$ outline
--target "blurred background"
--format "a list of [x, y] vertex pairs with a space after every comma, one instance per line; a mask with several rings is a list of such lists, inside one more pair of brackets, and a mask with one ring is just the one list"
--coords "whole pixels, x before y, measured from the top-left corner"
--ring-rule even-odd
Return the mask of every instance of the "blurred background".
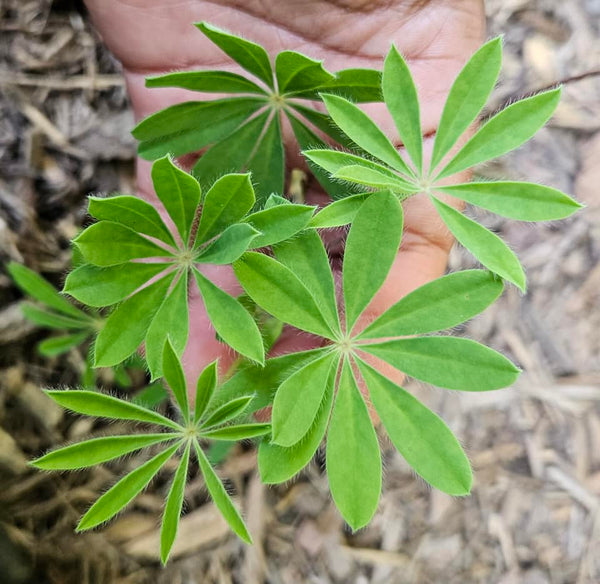
[[[51, 342], [41, 356], [37, 344], [56, 335], [25, 320], [19, 306], [22, 296], [4, 269], [10, 259], [26, 264], [59, 287], [72, 258], [68, 243], [85, 219], [85, 196], [92, 192], [134, 192], [135, 143], [129, 133], [133, 121], [118, 64], [100, 43], [80, 2], [0, 0], [0, 379], [0, 584], [260, 583], [405, 583], [592, 584], [600, 581], [600, 0], [487, 0], [488, 35], [504, 34], [505, 50], [502, 78], [490, 104], [490, 111], [523, 95], [565, 80], [564, 97], [551, 123], [519, 151], [479, 170], [481, 177], [536, 180], [573, 194], [588, 207], [567, 221], [537, 225], [510, 222], [479, 211], [479, 219], [506, 238], [526, 266], [530, 290], [525, 298], [510, 286], [501, 301], [459, 331], [506, 353], [526, 371], [511, 390], [464, 395], [411, 385], [407, 387], [443, 416], [463, 441], [475, 469], [476, 483], [471, 497], [457, 500], [427, 488], [385, 442], [385, 480], [380, 509], [370, 526], [353, 536], [343, 524], [331, 501], [320, 455], [294, 483], [274, 488], [263, 487], [257, 477], [255, 452], [251, 448], [211, 453], [237, 493], [256, 543], [246, 547], [232, 535], [206, 496], [201, 477], [189, 481], [186, 511], [169, 565], [163, 570], [158, 565], [158, 523], [169, 481], [158, 481], [107, 529], [75, 536], [74, 523], [90, 502], [136, 460], [130, 459], [80, 473], [46, 474], [30, 470], [25, 462], [45, 449], [102, 431], [103, 425], [65, 414], [42, 394], [40, 389], [95, 382], [87, 368], [85, 351], [75, 349], [60, 353]], [[160, 388], [146, 388], [143, 371], [134, 363], [125, 371], [101, 371], [96, 383], [157, 403], [162, 397]], [[450, 269], [473, 267], [473, 258], [458, 248], [451, 255]]]

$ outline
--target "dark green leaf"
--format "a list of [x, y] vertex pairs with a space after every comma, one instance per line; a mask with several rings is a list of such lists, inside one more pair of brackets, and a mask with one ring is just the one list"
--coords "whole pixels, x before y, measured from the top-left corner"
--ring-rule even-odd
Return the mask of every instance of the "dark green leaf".
[[157, 455], [118, 481], [114, 486], [101, 496], [83, 516], [78, 525], [76, 531], [80, 532], [94, 527], [109, 520], [130, 503], [149, 483], [162, 467], [175, 453], [179, 445], [175, 445]]
[[441, 277], [418, 288], [400, 300], [380, 316], [359, 335], [357, 339], [371, 339], [389, 337], [407, 336], [438, 331], [454, 327], [480, 313], [500, 296], [504, 287], [501, 279], [490, 272], [482, 270], [465, 270]]
[[89, 337], [90, 333], [86, 331], [86, 332], [64, 335], [53, 337], [40, 342], [37, 347], [40, 354], [46, 357], [53, 357], [62, 354], [79, 345], [85, 341]]
[[150, 88], [165, 87], [177, 87], [200, 92], [233, 94], [237, 93], [266, 94], [264, 90], [253, 82], [243, 76], [230, 72], [215, 70], [217, 71], [185, 71], [170, 73], [153, 77], [147, 77], [145, 83], [146, 87]]
[[131, 399], [132, 403], [136, 404], [148, 409], [153, 410], [168, 399], [168, 392], [160, 383], [156, 382], [145, 387], [135, 394]]
[[502, 58], [502, 39], [498, 37], [483, 45], [469, 60], [457, 77], [452, 86], [444, 107], [435, 138], [431, 164], [433, 170], [475, 119], [484, 106], [494, 87], [500, 71]]
[[382, 475], [381, 458], [377, 437], [369, 416], [367, 408], [356, 384], [349, 363], [344, 362], [327, 438], [326, 453], [326, 466], [332, 497], [343, 517], [354, 531], [363, 527], [371, 520], [377, 508], [380, 496]]
[[39, 458], [31, 461], [31, 465], [43, 470], [71, 470], [85, 468], [115, 459], [140, 449], [177, 438], [178, 434], [163, 434], [147, 434], [116, 436], [111, 436], [91, 439], [54, 450]]
[[218, 373], [218, 362], [216, 359], [204, 369], [198, 378], [196, 391], [195, 406], [194, 423], [197, 424], [205, 412], [217, 387]]
[[39, 326], [47, 327], [62, 330], [62, 329], [73, 330], [89, 329], [92, 325], [91, 319], [82, 320], [84, 319], [74, 318], [41, 308], [34, 304], [27, 302], [23, 302], [20, 306], [23, 315], [30, 321]]
[[[297, 112], [313, 126], [342, 146], [348, 149], [358, 149], [357, 145], [334, 123], [330, 116], [325, 113], [321, 112], [309, 107], [304, 106], [296, 102], [288, 101], [288, 105]], [[291, 116], [289, 111], [285, 111], [289, 118]], [[317, 93], [316, 99], [320, 100], [320, 95]]]
[[324, 69], [322, 62], [314, 60], [302, 54], [292, 51], [282, 51], [276, 56], [275, 68], [278, 85], [278, 92], [282, 94], [296, 92], [314, 88], [334, 81], [336, 76]]
[[315, 208], [307, 205], [289, 204], [285, 205], [279, 205], [253, 213], [245, 218], [244, 221], [249, 223], [257, 230], [262, 233], [252, 241], [251, 248], [255, 249], [275, 244], [288, 239], [303, 229], [307, 226], [314, 212]]
[[517, 378], [520, 370], [503, 355], [487, 347], [469, 339], [452, 337], [434, 337], [428, 337], [393, 340], [375, 344], [361, 345], [360, 349], [380, 358], [410, 376], [443, 388], [467, 391], [484, 391], [498, 389], [511, 385]]
[[442, 218], [456, 239], [474, 255], [483, 265], [503, 278], [513, 283], [524, 292], [526, 288], [526, 278], [521, 265], [516, 255], [498, 236], [435, 197], [431, 197]]
[[186, 423], [189, 419], [189, 406], [186, 382], [182, 366], [178, 356], [174, 350], [169, 339], [167, 339], [164, 345], [163, 356], [163, 375], [175, 398], [177, 404], [182, 413], [182, 417]]
[[[323, 91], [339, 95], [348, 99], [355, 103], [368, 102], [375, 102], [382, 101], [381, 90], [381, 72], [373, 69], [367, 69], [354, 68], [336, 71], [336, 79], [319, 87], [319, 91]], [[318, 100], [319, 96], [317, 91], [308, 91], [296, 93], [294, 97], [309, 99]]]
[[248, 395], [239, 397], [227, 402], [212, 412], [207, 419], [202, 422], [201, 428], [211, 428], [218, 425], [223, 424], [243, 414], [247, 408], [253, 397], [252, 395]]
[[561, 90], [559, 88], [549, 91], [540, 93], [532, 97], [518, 101], [501, 111], [485, 123], [452, 159], [436, 178], [436, 180], [462, 171], [473, 166], [495, 158], [517, 148], [532, 137], [551, 117], [559, 102]]
[[250, 225], [246, 223], [230, 225], [219, 237], [208, 245], [195, 259], [195, 262], [222, 265], [231, 263], [238, 259], [248, 248], [253, 241], [260, 235], [260, 232]]
[[400, 137], [408, 153], [416, 168], [418, 176], [422, 171], [422, 135], [419, 102], [416, 88], [408, 66], [403, 58], [393, 44], [385, 60], [382, 81], [382, 90], [385, 103], [394, 121]]
[[314, 215], [308, 227], [317, 228], [328, 228], [344, 226], [351, 223], [354, 219], [358, 211], [366, 199], [375, 193], [360, 193], [362, 194], [353, 195], [327, 205]]
[[436, 488], [451, 495], [465, 495], [469, 493], [472, 485], [472, 473], [468, 459], [455, 436], [442, 420], [406, 391], [389, 380], [363, 361], [358, 360], [359, 369], [366, 383], [375, 408], [392, 442], [413, 469], [426, 481]]
[[271, 425], [267, 423], [255, 423], [251, 424], [247, 424], [223, 427], [201, 433], [202, 437], [213, 440], [238, 441], [250, 439], [263, 436], [271, 431]]
[[436, 189], [451, 195], [472, 204], [509, 218], [528, 221], [540, 221], [561, 219], [569, 216], [583, 206], [564, 193], [554, 188], [536, 184], [523, 182], [499, 181], [497, 182], [477, 182], [438, 187]]

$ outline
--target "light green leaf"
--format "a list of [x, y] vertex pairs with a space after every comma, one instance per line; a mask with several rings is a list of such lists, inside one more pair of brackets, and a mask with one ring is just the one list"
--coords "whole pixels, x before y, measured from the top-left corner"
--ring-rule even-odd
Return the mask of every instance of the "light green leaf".
[[331, 339], [333, 335], [312, 295], [308, 289], [291, 270], [279, 262], [263, 254], [248, 252], [234, 263], [234, 272], [245, 291], [259, 306], [277, 318], [300, 329]]
[[326, 450], [326, 466], [332, 497], [343, 517], [353, 530], [357, 530], [365, 526], [372, 518], [377, 508], [381, 490], [382, 473], [381, 458], [377, 437], [369, 416], [368, 410], [360, 393], [347, 360], [343, 366], [337, 394], [327, 437]]
[[175, 285], [162, 302], [147, 330], [145, 338], [145, 358], [153, 381], [162, 375], [162, 360], [164, 344], [168, 336], [177, 355], [181, 356], [186, 346], [189, 329], [188, 294], [188, 272], [183, 270]]
[[282, 51], [277, 55], [275, 63], [275, 68], [278, 85], [278, 93], [283, 94], [307, 90], [335, 81], [335, 75], [324, 69], [322, 62], [314, 60], [302, 54], [292, 51]]
[[262, 233], [252, 241], [251, 248], [255, 249], [268, 246], [288, 239], [306, 227], [310, 220], [316, 208], [306, 205], [290, 204], [274, 206], [254, 213], [246, 217], [244, 221], [249, 223], [257, 230]]
[[14, 262], [10, 262], [7, 266], [7, 270], [14, 281], [21, 290], [33, 298], [41, 302], [47, 306], [67, 315], [82, 319], [89, 320], [89, 315], [72, 305], [68, 300], [61, 296], [56, 288], [45, 279], [34, 271], [21, 264]]
[[90, 467], [99, 464], [115, 459], [140, 449], [177, 438], [179, 434], [169, 433], [147, 434], [112, 436], [91, 439], [54, 450], [41, 457], [30, 462], [31, 465], [43, 470], [72, 470]]
[[190, 455], [191, 443], [187, 442], [184, 452], [174, 476], [167, 498], [161, 528], [161, 561], [164, 566], [167, 563], [169, 555], [177, 533], [179, 522], [184, 500], [184, 493], [186, 482]]
[[541, 221], [562, 219], [569, 216], [583, 206], [566, 194], [554, 188], [527, 182], [499, 181], [495, 182], [478, 182], [436, 187], [436, 189], [472, 204], [509, 218], [527, 221]]
[[393, 44], [385, 60], [382, 81], [382, 90], [385, 103], [394, 121], [400, 137], [408, 153], [416, 168], [418, 176], [422, 171], [422, 135], [419, 102], [416, 88], [410, 71], [404, 59]]
[[386, 173], [382, 173], [377, 170], [360, 165], [344, 166], [336, 171], [333, 177], [342, 180], [353, 182], [362, 185], [370, 186], [376, 189], [388, 189], [395, 192], [406, 193], [417, 193], [419, 189], [415, 186], [397, 176], [391, 177]]
[[122, 224], [137, 232], [154, 237], [164, 242], [168, 245], [175, 246], [175, 240], [155, 208], [149, 203], [137, 197], [126, 195], [121, 195], [104, 198], [89, 196], [88, 213], [99, 220], [106, 220]]
[[248, 248], [253, 241], [260, 235], [260, 232], [250, 225], [246, 223], [230, 225], [219, 237], [208, 245], [195, 259], [195, 262], [222, 265], [231, 263], [238, 259]]
[[215, 504], [233, 531], [245, 542], [251, 544], [252, 539], [238, 511], [233, 504], [222, 483], [213, 469], [197, 441], [194, 444], [199, 465], [205, 481], [208, 490]]
[[172, 257], [172, 253], [161, 247], [130, 229], [118, 223], [107, 221], [101, 221], [90, 226], [73, 240], [87, 261], [97, 266], [106, 267], [125, 263], [133, 259], [150, 258], [165, 258]]
[[332, 331], [340, 333], [340, 324], [335, 293], [335, 286], [328, 255], [321, 239], [314, 229], [309, 229], [302, 232], [292, 239], [277, 244], [273, 249], [276, 259], [291, 270], [311, 292], [321, 311]]
[[205, 412], [213, 396], [217, 386], [218, 374], [218, 360], [215, 360], [204, 369], [198, 378], [197, 383], [195, 405], [194, 423], [197, 424]]
[[284, 448], [266, 440], [261, 441], [258, 453], [258, 460], [259, 470], [262, 482], [266, 484], [277, 484], [289, 480], [307, 465], [313, 457], [324, 437], [333, 403], [335, 381], [338, 368], [336, 364], [331, 370], [324, 397], [312, 426], [301, 441], [289, 448]]
[[145, 86], [149, 88], [166, 87], [177, 87], [200, 92], [233, 94], [237, 93], [266, 94], [263, 88], [262, 88], [250, 80], [236, 73], [214, 70], [216, 71], [182, 71], [151, 77], [147, 77], [145, 81]]
[[376, 193], [362, 193], [347, 197], [329, 204], [316, 213], [310, 222], [308, 227], [317, 228], [328, 228], [344, 226], [351, 223], [354, 219], [358, 211], [366, 199]]
[[285, 160], [279, 115], [276, 113], [268, 124], [247, 165], [251, 172], [257, 195], [257, 203], [263, 203], [271, 193], [284, 193]]
[[403, 214], [401, 205], [390, 192], [382, 192], [365, 200], [356, 215], [347, 238], [343, 269], [343, 286], [346, 317], [346, 330], [351, 331], [359, 316], [368, 305], [385, 280], [396, 257], [402, 236], [403, 224]]
[[196, 245], [207, 241], [220, 233], [230, 226], [239, 222], [254, 205], [255, 201], [255, 196], [249, 174], [228, 174], [218, 179], [206, 194], [196, 237]]
[[45, 394], [61, 406], [74, 412], [86, 415], [105, 418], [131, 420], [156, 424], [177, 430], [181, 429], [178, 424], [158, 413], [135, 404], [107, 395], [102, 394], [97, 391], [79, 390], [45, 390]]
[[503, 388], [513, 384], [521, 371], [504, 356], [494, 350], [469, 339], [453, 337], [432, 336], [419, 338], [399, 339], [379, 343], [360, 345], [360, 349], [378, 357], [410, 376], [443, 388], [467, 391], [485, 391]]
[[168, 337], [164, 345], [162, 369], [163, 369], [163, 375], [175, 398], [176, 403], [181, 411], [183, 418], [186, 423], [189, 418], [189, 406], [186, 382], [182, 366], [178, 356], [174, 350]]
[[272, 414], [273, 434], [272, 443], [284, 447], [293, 446], [305, 436], [312, 426], [316, 418], [325, 393], [332, 366], [337, 357], [336, 353], [328, 353], [309, 363], [296, 371], [281, 384], [275, 396]]
[[399, 180], [398, 175], [386, 167], [363, 157], [337, 150], [322, 148], [324, 149], [312, 149], [304, 150], [302, 153], [306, 158], [333, 175], [343, 168], [351, 166], [360, 166], [380, 173], [387, 176], [391, 180]]
[[261, 99], [244, 97], [209, 101], [195, 101], [180, 103], [157, 112], [142, 120], [132, 131], [133, 136], [139, 141], [138, 154], [146, 160], [153, 160], [169, 154], [176, 156], [200, 150], [210, 144], [225, 138], [266, 103]]
[[143, 341], [149, 326], [161, 303], [175, 275], [171, 274], [150, 285], [126, 300], [110, 314], [98, 336], [94, 347], [95, 355], [94, 367], [106, 367], [118, 364], [134, 353]]
[[190, 231], [196, 215], [201, 196], [201, 189], [196, 179], [176, 166], [168, 155], [155, 161], [151, 172], [154, 189], [169, 215], [175, 224], [184, 244], [188, 242]]
[[40, 342], [37, 346], [37, 348], [40, 354], [46, 357], [54, 357], [64, 353], [84, 342], [89, 337], [90, 333], [86, 331], [85, 332], [63, 335], [50, 338]]
[[475, 119], [484, 106], [492, 91], [499, 75], [502, 59], [502, 39], [498, 37], [486, 43], [471, 57], [454, 82], [448, 95], [436, 134], [430, 168], [434, 169]]
[[90, 319], [85, 320], [68, 316], [42, 308], [34, 304], [27, 302], [22, 302], [20, 306], [22, 313], [28, 320], [39, 326], [47, 327], [57, 329], [78, 330], [91, 328], [92, 324]]
[[406, 164], [392, 143], [371, 119], [361, 110], [349, 101], [341, 97], [329, 94], [320, 94], [327, 107], [328, 111], [336, 125], [359, 146], [378, 159], [400, 172], [410, 177], [413, 173]]
[[109, 306], [122, 300], [134, 292], [147, 282], [165, 270], [170, 264], [158, 263], [127, 263], [106, 267], [96, 266], [89, 264], [85, 264], [70, 272], [66, 279], [63, 291], [88, 306], [97, 307]]
[[266, 83], [272, 89], [274, 89], [273, 80], [273, 76], [269, 58], [264, 48], [257, 44], [234, 35], [224, 30], [205, 22], [201, 22], [194, 25], [200, 30], [215, 44], [229, 56], [246, 70]]
[[359, 369], [366, 383], [375, 408], [392, 442], [408, 463], [422, 478], [434, 487], [451, 495], [465, 495], [469, 493], [472, 485], [472, 471], [467, 457], [455, 436], [442, 420], [409, 393], [386, 378], [362, 360], [358, 360]]
[[426, 284], [415, 290], [396, 303], [373, 322], [356, 338], [361, 339], [371, 339], [389, 337], [407, 336], [438, 331], [453, 327], [469, 319], [483, 311], [501, 295], [504, 287], [501, 279], [490, 272], [482, 270], [465, 270], [444, 276]]
[[216, 286], [198, 271], [194, 269], [194, 274], [204, 302], [207, 314], [219, 336], [236, 351], [249, 358], [259, 363], [264, 364], [264, 349], [261, 334], [254, 320], [237, 300]]
[[237, 441], [246, 440], [258, 437], [263, 436], [271, 431], [271, 425], [266, 423], [255, 423], [251, 424], [245, 424], [225, 427], [207, 431], [201, 433], [202, 437], [213, 440]]
[[498, 236], [435, 197], [431, 197], [440, 215], [456, 239], [474, 255], [483, 265], [503, 278], [513, 283], [524, 292], [526, 288], [526, 278], [522, 267], [516, 255]]
[[130, 503], [149, 483], [162, 467], [175, 453], [179, 445], [177, 444], [160, 453], [133, 471], [126, 475], [96, 501], [81, 519], [76, 529], [77, 532], [90, 529], [109, 520]]
[[229, 421], [243, 414], [254, 397], [251, 394], [233, 399], [219, 407], [211, 413], [207, 419], [202, 422], [201, 428], [211, 428]]
[[534, 96], [518, 101], [501, 111], [485, 123], [452, 159], [436, 178], [438, 180], [497, 157], [517, 148], [532, 137], [551, 117], [559, 102], [561, 90], [558, 88], [553, 90], [540, 93]]

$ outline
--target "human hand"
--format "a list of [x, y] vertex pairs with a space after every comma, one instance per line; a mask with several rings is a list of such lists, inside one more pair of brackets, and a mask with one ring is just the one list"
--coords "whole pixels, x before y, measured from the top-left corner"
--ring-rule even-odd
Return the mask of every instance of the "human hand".
[[[180, 89], [146, 89], [144, 83], [145, 77], [179, 69], [234, 69], [227, 57], [198, 33], [191, 23], [204, 20], [261, 44], [273, 55], [284, 49], [297, 50], [324, 61], [329, 70], [357, 67], [380, 68], [392, 41], [407, 59], [420, 95], [422, 124], [426, 151], [430, 148], [445, 99], [455, 76], [483, 39], [484, 29], [482, 0], [398, 0], [394, 2], [350, 0], [277, 1], [269, 0], [263, 2], [178, 0], [86, 0], [94, 21], [108, 46], [122, 62], [135, 116], [139, 120], [156, 111], [190, 98], [190, 92]], [[426, 196], [417, 195], [404, 202], [405, 222], [403, 242], [389, 277], [366, 311], [365, 320], [371, 320], [413, 289], [443, 274], [453, 239]], [[225, 345], [217, 342], [200, 298], [195, 294], [190, 301], [190, 336], [184, 360], [187, 376], [193, 380], [209, 362], [219, 357], [222, 370], [227, 370], [235, 357]], [[274, 349], [274, 354], [307, 349], [315, 346], [316, 340], [289, 330], [284, 333]], [[238, 294], [240, 290], [231, 270], [214, 266], [206, 274], [228, 292]], [[138, 160], [138, 189], [141, 196], [156, 201], [152, 187], [149, 162]], [[382, 105], [369, 105], [367, 111], [398, 145], [399, 140], [392, 122]], [[289, 132], [285, 135], [288, 165], [292, 168], [305, 166]], [[313, 180], [307, 193], [307, 202], [322, 202], [325, 195]], [[389, 376], [399, 380], [398, 373], [387, 367], [381, 367]]]

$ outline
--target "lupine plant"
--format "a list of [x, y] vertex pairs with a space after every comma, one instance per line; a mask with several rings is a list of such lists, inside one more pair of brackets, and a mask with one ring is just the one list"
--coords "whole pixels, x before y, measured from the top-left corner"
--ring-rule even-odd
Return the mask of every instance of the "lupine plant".
[[[525, 276], [516, 255], [494, 234], [451, 207], [449, 195], [511, 218], [532, 221], [565, 218], [581, 206], [566, 194], [546, 186], [508, 181], [449, 184], [447, 178], [520, 146], [547, 122], [559, 100], [559, 89], [542, 93], [515, 103], [493, 116], [460, 147], [456, 147], [481, 111], [499, 76], [501, 40], [489, 41], [471, 58], [452, 86], [435, 139], [430, 164], [425, 164], [417, 92], [405, 60], [393, 46], [386, 59], [382, 73], [357, 70], [328, 73], [321, 63], [287, 50], [277, 56], [274, 74], [265, 50], [202, 22], [198, 28], [262, 84], [225, 72], [174, 73], [148, 80], [149, 87], [173, 85], [203, 91], [248, 94], [254, 96], [184, 104], [156, 113], [134, 129], [143, 156], [156, 159], [151, 174], [162, 210], [132, 196], [90, 197], [89, 212], [97, 220], [74, 240], [86, 262], [68, 275], [64, 291], [89, 307], [115, 306], [94, 343], [96, 366], [119, 364], [143, 344], [151, 377], [163, 377], [171, 389], [178, 421], [103, 394], [72, 390], [47, 392], [55, 401], [81, 414], [159, 424], [163, 432], [101, 438], [53, 451], [33, 463], [43, 469], [70, 469], [97, 464], [142, 448], [163, 449], [116, 484], [86, 512], [78, 529], [88, 529], [108, 520], [132, 500], [171, 457], [182, 454], [167, 498], [161, 537], [161, 559], [166, 562], [175, 537], [191, 451], [195, 452], [211, 496], [235, 532], [246, 542], [251, 538], [202, 450], [209, 440], [260, 439], [258, 460], [261, 479], [268, 484], [287, 482], [308, 464], [325, 437], [327, 473], [334, 502], [352, 530], [366, 526], [377, 509], [382, 483], [381, 447], [366, 404], [371, 403], [392, 443], [423, 481], [451, 495], [467, 495], [472, 487], [472, 470], [461, 445], [441, 419], [377, 368], [381, 360], [407, 376], [450, 390], [489, 391], [512, 385], [520, 370], [503, 355], [475, 341], [443, 333], [480, 313], [501, 295], [505, 280], [525, 290]], [[470, 250], [485, 268], [452, 273], [421, 286], [370, 322], [367, 308], [388, 277], [402, 240], [404, 199], [416, 195], [428, 197], [458, 241]], [[200, 375], [194, 408], [189, 402], [180, 360], [189, 332], [188, 295], [195, 281], [218, 340], [240, 354], [233, 372], [219, 387], [216, 362]], [[288, 116], [301, 148], [336, 201], [321, 209], [289, 202], [283, 195], [283, 166], [279, 111]], [[339, 291], [318, 230], [349, 225]], [[317, 348], [264, 360], [284, 324], [314, 336]], [[381, 94], [395, 123], [406, 155], [354, 103], [376, 99]], [[235, 299], [210, 280], [203, 269], [208, 264], [231, 266], [245, 294]], [[210, 145], [190, 175], [179, 168], [171, 157]], [[295, 118], [298, 113], [347, 150], [334, 149]], [[324, 101], [330, 117], [295, 102], [298, 98]], [[272, 405], [272, 424], [252, 422], [252, 413]]]

